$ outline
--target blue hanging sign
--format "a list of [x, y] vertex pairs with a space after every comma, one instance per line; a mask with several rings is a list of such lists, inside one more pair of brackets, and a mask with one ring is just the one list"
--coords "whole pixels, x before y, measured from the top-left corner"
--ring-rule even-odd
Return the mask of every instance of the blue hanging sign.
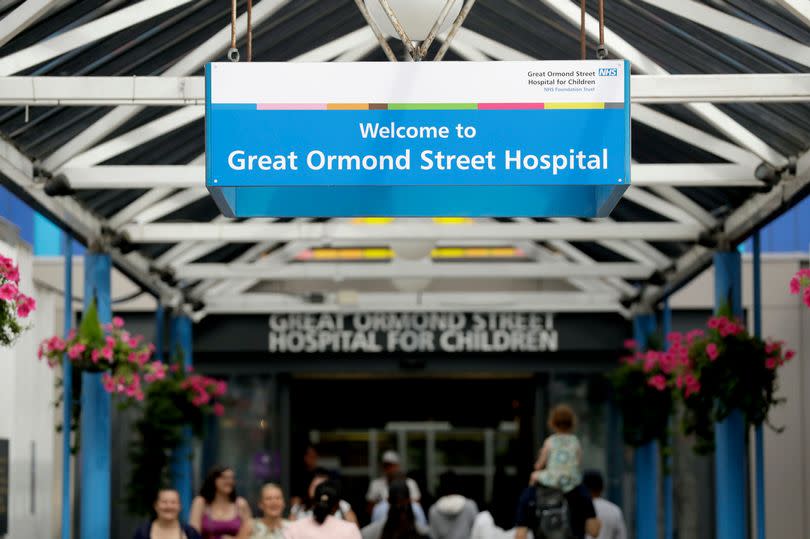
[[447, 216], [496, 217], [608, 216], [630, 183], [630, 139], [629, 64], [625, 61], [534, 61], [524, 62], [320, 63], [211, 63], [206, 66], [206, 185], [223, 214], [233, 217], [337, 217], [364, 216], [417, 217]]

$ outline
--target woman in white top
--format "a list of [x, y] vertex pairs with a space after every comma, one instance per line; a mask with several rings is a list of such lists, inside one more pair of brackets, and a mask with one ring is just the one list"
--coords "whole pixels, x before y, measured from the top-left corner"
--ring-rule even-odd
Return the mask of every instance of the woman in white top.
[[[297, 504], [292, 507], [290, 513], [290, 521], [296, 521], [312, 517], [315, 504], [315, 494], [317, 487], [329, 480], [329, 476], [327, 472], [319, 470], [313, 478], [308, 490], [308, 501], [303, 504]], [[350, 504], [346, 501], [341, 499], [336, 509], [332, 514], [336, 519], [347, 521], [358, 526], [358, 519]]]
[[272, 483], [268, 483], [262, 488], [259, 506], [262, 512], [262, 518], [253, 520], [251, 534], [251, 539], [284, 539], [283, 530], [289, 526], [289, 522], [282, 518], [285, 507], [284, 495], [280, 486]]

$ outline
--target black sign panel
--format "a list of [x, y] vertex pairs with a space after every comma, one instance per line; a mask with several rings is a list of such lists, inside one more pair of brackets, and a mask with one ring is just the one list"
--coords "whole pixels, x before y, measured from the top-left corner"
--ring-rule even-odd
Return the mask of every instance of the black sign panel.
[[0, 536], [5, 536], [8, 532], [8, 498], [9, 490], [9, 441], [6, 439], [0, 439]]

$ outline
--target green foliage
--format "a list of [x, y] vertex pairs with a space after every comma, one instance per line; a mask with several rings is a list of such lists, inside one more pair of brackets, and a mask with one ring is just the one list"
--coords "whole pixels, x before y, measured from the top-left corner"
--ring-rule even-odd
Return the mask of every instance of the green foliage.
[[632, 447], [639, 447], [657, 439], [663, 449], [669, 446], [669, 421], [674, 409], [672, 392], [668, 390], [661, 391], [648, 384], [650, 374], [645, 372], [641, 364], [624, 364], [617, 368], [610, 376], [615, 392], [615, 401], [621, 411], [623, 419], [623, 434], [625, 443]]
[[18, 321], [14, 302], [4, 300], [0, 300], [0, 346], [11, 346], [25, 329]]

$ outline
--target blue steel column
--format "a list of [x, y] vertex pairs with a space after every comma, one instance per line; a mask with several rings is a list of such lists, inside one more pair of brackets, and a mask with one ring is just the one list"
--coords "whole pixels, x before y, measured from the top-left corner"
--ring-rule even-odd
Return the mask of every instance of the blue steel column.
[[[673, 496], [672, 457], [667, 455], [666, 462], [666, 472], [663, 478], [663, 499], [664, 521], [664, 539], [673, 539], [674, 533], [674, 505]], [[668, 351], [670, 344], [667, 337], [672, 330], [672, 314], [669, 302], [669, 298], [664, 300], [662, 315], [662, 328], [665, 341], [665, 346]], [[670, 450], [674, 450], [674, 445], [671, 434], [669, 437]], [[672, 426], [672, 421], [670, 421], [670, 431]]]
[[[659, 452], [658, 444], [655, 440], [634, 450], [634, 463], [636, 487], [636, 502], [635, 506], [636, 522], [636, 539], [656, 539], [658, 535], [658, 479], [657, 475]], [[655, 316], [651, 314], [642, 314], [634, 316], [633, 323], [634, 338], [640, 350], [647, 349], [649, 336], [655, 332], [656, 326]]]
[[[171, 467], [172, 485], [180, 492], [181, 506], [181, 519], [185, 521], [188, 517], [192, 499], [192, 435], [189, 427], [185, 427], [184, 440], [174, 453]], [[177, 315], [172, 318], [170, 357], [179, 348], [182, 352], [184, 365], [189, 366], [193, 365], [192, 344], [192, 321], [187, 315]]]
[[[766, 523], [764, 469], [764, 450], [763, 427], [761, 423], [755, 426], [755, 453], [756, 500], [757, 539], [766, 539]], [[761, 338], [762, 334], [762, 309], [761, 286], [761, 253], [760, 232], [756, 231], [753, 238], [753, 295], [754, 329], [755, 336]]]
[[[96, 539], [110, 537], [111, 465], [111, 396], [104, 390], [99, 373], [82, 373], [81, 416], [81, 452], [80, 456], [81, 476], [80, 539]], [[89, 253], [85, 255], [84, 270], [84, 306], [86, 311], [91, 302], [95, 298], [101, 323], [109, 323], [112, 317], [111, 308], [110, 282], [111, 260], [109, 254]]]
[[[71, 433], [70, 427], [72, 416], [73, 401], [72, 396], [72, 365], [66, 354], [63, 360], [63, 425], [62, 436], [63, 440], [62, 469], [62, 496], [61, 539], [70, 539], [71, 533]], [[64, 331], [66, 340], [71, 327], [73, 314], [72, 309], [72, 238], [66, 234], [62, 234], [62, 241], [64, 256]]]
[[[746, 487], [747, 465], [745, 446], [746, 426], [744, 417], [739, 410], [735, 410], [728, 418], [716, 425], [715, 439], [716, 445], [715, 462], [716, 498], [716, 539], [747, 539], [747, 508]], [[715, 309], [729, 307], [735, 316], [742, 317], [741, 256], [737, 250], [717, 252], [714, 256], [715, 276]]]

